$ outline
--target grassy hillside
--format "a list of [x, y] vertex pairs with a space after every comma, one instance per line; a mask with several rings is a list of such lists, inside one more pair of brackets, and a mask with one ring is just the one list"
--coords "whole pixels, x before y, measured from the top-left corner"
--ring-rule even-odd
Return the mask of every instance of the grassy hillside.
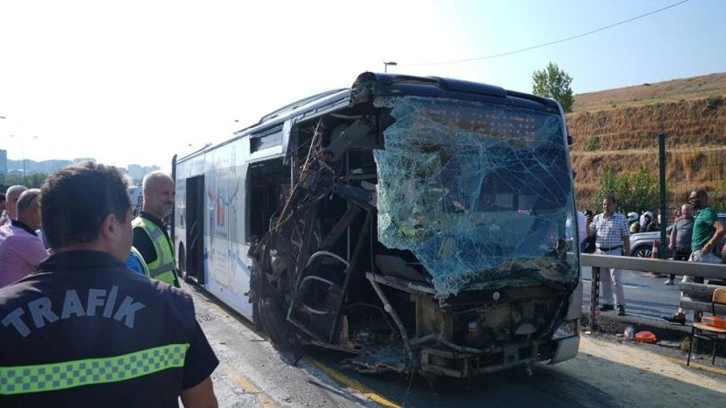
[[670, 205], [674, 207], [683, 202], [690, 190], [699, 186], [707, 186], [713, 201], [719, 206], [726, 205], [726, 73], [721, 73], [689, 78], [576, 95], [572, 113], [568, 114], [568, 128], [575, 141], [571, 149], [571, 157], [574, 169], [578, 174], [576, 182], [576, 195], [581, 207], [594, 205], [598, 201], [599, 181], [605, 167], [612, 166], [618, 173], [635, 171], [640, 163], [646, 164], [657, 180], [658, 162], [658, 135], [665, 132], [667, 151], [667, 187], [672, 193]]

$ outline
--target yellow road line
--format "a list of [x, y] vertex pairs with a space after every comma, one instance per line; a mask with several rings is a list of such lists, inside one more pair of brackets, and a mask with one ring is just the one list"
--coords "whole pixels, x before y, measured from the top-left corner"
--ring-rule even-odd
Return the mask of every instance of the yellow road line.
[[264, 408], [277, 408], [277, 406], [267, 395], [263, 394], [259, 388], [247, 377], [227, 364], [221, 364], [220, 366], [233, 382], [241, 388], [245, 392], [256, 395], [257, 399]]
[[401, 406], [376, 393], [372, 390], [355, 380], [346, 376], [338, 371], [331, 368], [316, 360], [306, 356], [304, 360], [308, 362], [335, 380], [353, 389], [372, 401], [386, 408], [401, 408]]
[[[693, 362], [693, 359], [690, 364], [690, 367], [697, 368], [706, 371], [718, 374], [726, 375], [726, 369], [721, 368], [713, 365], [705, 365]], [[686, 361], [680, 358], [665, 356], [667, 360], [678, 364], [685, 365]]]
[[223, 363], [221, 366], [224, 371], [225, 371], [232, 381], [236, 384], [246, 392], [254, 394], [260, 393], [260, 390], [251, 380], [228, 365]]
[[278, 406], [265, 395], [263, 394], [258, 394], [257, 397], [258, 401], [259, 401], [263, 408], [277, 408]]

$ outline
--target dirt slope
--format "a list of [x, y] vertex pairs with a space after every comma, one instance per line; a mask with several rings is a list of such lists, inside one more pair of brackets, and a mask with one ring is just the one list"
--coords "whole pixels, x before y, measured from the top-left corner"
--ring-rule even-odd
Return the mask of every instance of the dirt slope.
[[570, 152], [574, 169], [578, 174], [576, 182], [576, 196], [581, 207], [592, 205], [598, 201], [599, 179], [606, 166], [613, 166], [617, 172], [634, 172], [642, 162], [651, 170], [657, 181], [658, 161], [658, 134], [666, 133], [667, 164], [666, 173], [668, 188], [672, 193], [670, 205], [674, 207], [684, 200], [690, 190], [698, 186], [706, 186], [711, 192], [712, 201], [720, 211], [726, 211], [726, 149], [726, 72], [690, 78], [576, 95], [572, 113], [568, 114], [568, 130], [575, 140]]

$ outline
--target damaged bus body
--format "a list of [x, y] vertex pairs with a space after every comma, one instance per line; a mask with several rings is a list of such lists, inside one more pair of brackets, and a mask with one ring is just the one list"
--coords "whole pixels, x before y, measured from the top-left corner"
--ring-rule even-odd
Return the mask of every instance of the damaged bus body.
[[337, 90], [307, 98], [263, 117], [259, 123], [236, 133], [232, 139], [175, 161], [176, 196], [175, 241], [180, 271], [266, 331], [278, 350], [298, 352], [301, 345], [309, 344], [351, 353], [345, 365], [365, 373], [389, 371], [463, 377], [515, 367], [531, 368], [537, 361], [555, 363], [574, 357], [578, 351], [582, 290], [579, 274], [578, 245], [573, 243], [576, 216], [564, 113], [555, 101], [482, 84], [441, 78], [367, 73], [361, 74], [350, 89]]

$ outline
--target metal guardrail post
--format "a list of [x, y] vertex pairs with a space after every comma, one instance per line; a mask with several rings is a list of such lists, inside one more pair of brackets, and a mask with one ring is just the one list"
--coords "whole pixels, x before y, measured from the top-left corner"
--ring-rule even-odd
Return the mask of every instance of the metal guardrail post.
[[658, 221], [660, 225], [659, 259], [664, 259], [666, 256], [667, 245], [666, 228], [668, 224], [668, 215], [666, 197], [667, 197], [666, 190], [666, 134], [662, 133], [658, 136], [659, 152], [659, 180], [660, 190], [659, 194], [660, 206], [660, 216], [662, 218]]
[[591, 288], [589, 326], [592, 331], [598, 330], [599, 310], [598, 306], [599, 304], [599, 295], [600, 279], [601, 267], [592, 267]]

